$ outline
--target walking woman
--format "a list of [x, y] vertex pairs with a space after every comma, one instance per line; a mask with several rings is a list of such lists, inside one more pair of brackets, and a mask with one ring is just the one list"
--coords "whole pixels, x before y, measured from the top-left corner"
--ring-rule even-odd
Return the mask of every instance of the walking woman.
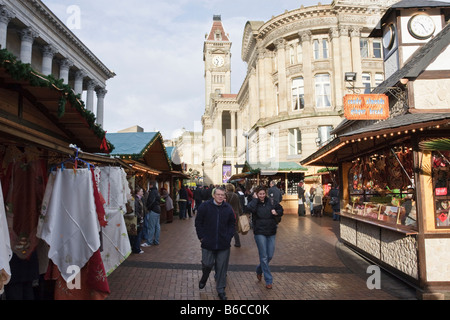
[[264, 187], [257, 187], [253, 196], [253, 200], [247, 206], [248, 211], [252, 213], [253, 228], [255, 241], [258, 248], [260, 264], [257, 267], [256, 271], [258, 280], [261, 281], [263, 274], [267, 289], [272, 289], [273, 282], [273, 278], [269, 268], [269, 264], [273, 257], [275, 250], [275, 241], [278, 224], [278, 220], [283, 214], [283, 208], [277, 201], [269, 198]]

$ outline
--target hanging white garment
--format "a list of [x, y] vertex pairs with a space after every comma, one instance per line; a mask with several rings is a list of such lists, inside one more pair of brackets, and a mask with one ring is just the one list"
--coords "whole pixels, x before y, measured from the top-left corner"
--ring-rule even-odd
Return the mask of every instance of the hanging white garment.
[[99, 177], [99, 190], [106, 202], [104, 207], [106, 215], [105, 218], [108, 223], [106, 227], [102, 228], [102, 237], [103, 241], [101, 254], [106, 273], [109, 276], [131, 253], [131, 247], [125, 222], [124, 217], [126, 210], [127, 192], [130, 193], [125, 171], [121, 168], [117, 167], [101, 167]]
[[12, 257], [12, 252], [11, 248], [8, 228], [6, 216], [5, 206], [2, 191], [2, 187], [0, 182], [0, 294], [4, 293], [4, 287], [9, 281], [11, 277], [11, 272], [9, 263]]
[[48, 204], [45, 216], [42, 216], [43, 219], [39, 235], [50, 247], [48, 256], [58, 268], [64, 280], [68, 281], [73, 279], [89, 260], [93, 254], [99, 249], [100, 245], [99, 233], [100, 229], [97, 215], [93, 189], [92, 172], [87, 169], [82, 169], [72, 170], [66, 169], [65, 171], [57, 170], [56, 173], [52, 173], [54, 181], [50, 186], [52, 189], [51, 195], [48, 196]]

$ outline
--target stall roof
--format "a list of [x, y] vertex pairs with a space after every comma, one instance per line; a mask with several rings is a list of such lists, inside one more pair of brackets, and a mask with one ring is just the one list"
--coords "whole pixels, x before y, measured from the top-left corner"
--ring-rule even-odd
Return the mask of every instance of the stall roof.
[[409, 139], [412, 132], [421, 130], [426, 127], [442, 126], [450, 124], [450, 113], [422, 113], [418, 114], [407, 114], [376, 123], [363, 128], [342, 134], [301, 162], [302, 165], [328, 166], [337, 165], [341, 161], [366, 152], [377, 145], [385, 145], [391, 141], [401, 139]]
[[262, 175], [267, 174], [272, 174], [288, 172], [304, 172], [308, 171], [308, 169], [295, 162], [280, 162], [274, 161], [267, 163], [250, 163], [245, 166], [251, 171], [255, 171], [259, 170]]
[[127, 161], [136, 161], [144, 163], [148, 166], [162, 172], [167, 172], [172, 170], [172, 165], [163, 142], [163, 139], [160, 132], [133, 132], [129, 133], [107, 133], [107, 139], [116, 147], [112, 153], [113, 156], [118, 156]]

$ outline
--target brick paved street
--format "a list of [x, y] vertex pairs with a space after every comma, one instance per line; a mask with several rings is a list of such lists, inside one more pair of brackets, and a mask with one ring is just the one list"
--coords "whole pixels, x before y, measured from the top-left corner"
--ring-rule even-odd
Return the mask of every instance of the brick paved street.
[[[274, 278], [274, 286], [272, 290], [267, 290], [263, 282], [257, 282], [255, 270], [258, 260], [258, 256], [252, 233], [241, 236], [242, 248], [237, 248], [232, 245], [226, 292], [229, 300], [382, 300], [411, 299], [414, 293], [409, 293], [404, 297], [395, 293], [395, 289], [386, 290], [382, 281], [382, 290], [368, 290], [366, 283], [368, 276], [364, 270], [356, 270], [344, 262], [348, 260], [361, 260], [338, 242], [339, 225], [329, 217], [318, 218], [309, 216], [300, 218], [295, 215], [285, 215], [278, 230], [275, 256], [271, 263], [271, 268]], [[195, 235], [194, 218], [182, 221], [176, 217], [173, 224], [161, 224], [161, 245], [144, 248], [145, 254], [133, 254], [116, 270], [108, 278], [111, 291], [110, 300], [218, 300], [212, 275], [205, 289], [199, 291], [198, 284], [201, 274], [201, 252], [199, 242]], [[399, 292], [406, 292], [400, 283]]]

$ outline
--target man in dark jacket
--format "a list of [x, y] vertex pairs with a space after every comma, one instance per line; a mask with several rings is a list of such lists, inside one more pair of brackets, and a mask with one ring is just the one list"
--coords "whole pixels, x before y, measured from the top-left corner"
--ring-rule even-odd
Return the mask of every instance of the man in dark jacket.
[[160, 215], [161, 211], [160, 202], [160, 195], [157, 189], [157, 181], [149, 181], [149, 194], [146, 203], [146, 207], [148, 212], [146, 216], [148, 228], [147, 241], [141, 245], [144, 247], [155, 245], [159, 245], [160, 237]]
[[220, 300], [227, 300], [225, 292], [226, 282], [226, 276], [228, 267], [230, 252], [231, 241], [235, 232], [236, 218], [231, 206], [225, 202], [226, 190], [220, 187], [213, 190], [213, 199], [202, 203], [199, 208], [195, 223], [196, 230], [198, 238], [201, 242], [202, 254], [202, 270], [203, 274], [198, 286], [202, 290], [205, 286], [212, 268], [215, 267], [216, 277], [216, 287]]

